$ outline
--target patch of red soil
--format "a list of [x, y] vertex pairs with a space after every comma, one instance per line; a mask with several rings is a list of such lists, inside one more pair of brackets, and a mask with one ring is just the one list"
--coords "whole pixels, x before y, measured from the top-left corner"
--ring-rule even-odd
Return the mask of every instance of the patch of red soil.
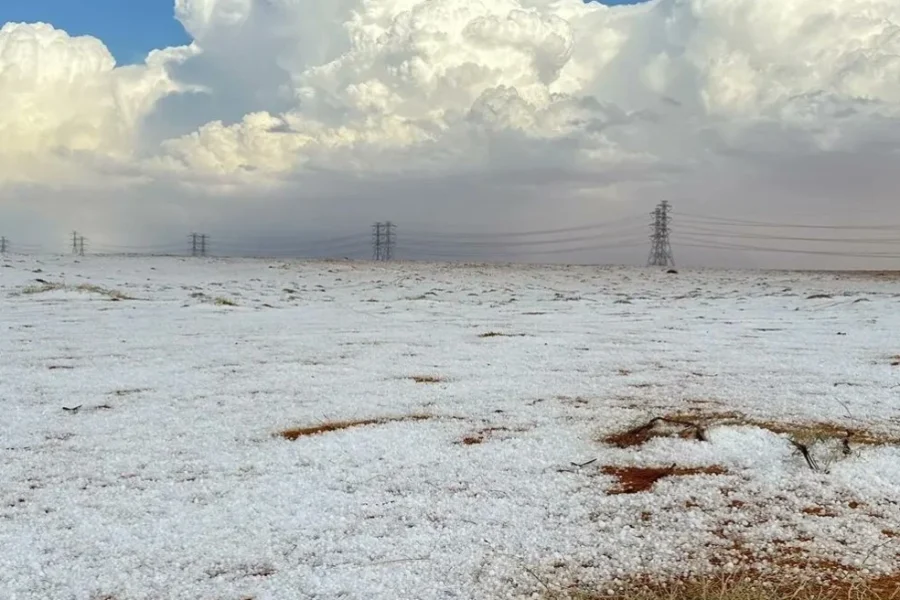
[[606, 466], [601, 469], [603, 473], [617, 478], [619, 485], [606, 493], [610, 495], [639, 493], [650, 490], [654, 484], [664, 478], [674, 476], [709, 475], [722, 475], [728, 473], [725, 468], [718, 466], [687, 468], [680, 468], [675, 466], [667, 467], [624, 467]]

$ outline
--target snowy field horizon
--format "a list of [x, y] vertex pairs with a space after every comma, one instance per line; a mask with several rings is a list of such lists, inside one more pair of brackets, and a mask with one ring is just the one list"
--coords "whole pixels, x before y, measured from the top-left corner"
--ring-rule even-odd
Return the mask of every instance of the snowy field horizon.
[[0, 407], [0, 453], [0, 598], [23, 599], [430, 599], [573, 598], [580, 594], [610, 594], [632, 581], [751, 571], [778, 577], [843, 579], [896, 577], [900, 551], [900, 272], [677, 269], [629, 267], [161, 257], [0, 256]]

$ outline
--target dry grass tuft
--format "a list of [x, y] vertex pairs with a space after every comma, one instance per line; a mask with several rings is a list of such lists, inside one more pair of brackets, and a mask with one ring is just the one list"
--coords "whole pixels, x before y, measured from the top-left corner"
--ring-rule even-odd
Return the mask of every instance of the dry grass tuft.
[[310, 436], [353, 428], [374, 425], [381, 425], [396, 422], [411, 422], [427, 420], [434, 418], [432, 415], [425, 415], [418, 414], [396, 417], [388, 417], [356, 420], [336, 421], [328, 422], [313, 426], [300, 428], [295, 428], [284, 430], [278, 433], [279, 436], [290, 441], [294, 441], [302, 437]]
[[852, 445], [874, 446], [893, 445], [900, 445], [900, 438], [856, 428], [849, 428], [845, 425], [826, 422], [798, 422], [794, 423], [771, 420], [754, 419], [737, 412], [705, 412], [700, 408], [684, 413], [676, 413], [652, 419], [625, 431], [611, 433], [600, 439], [605, 443], [621, 448], [632, 448], [641, 446], [653, 438], [662, 437], [704, 440], [708, 428], [716, 426], [749, 426], [756, 427], [787, 436], [796, 443], [807, 445], [824, 441], [841, 441], [847, 449]]
[[484, 338], [507, 337], [525, 337], [525, 334], [511, 334], [493, 331], [484, 333], [480, 334], [479, 333], [478, 337], [484, 339]]
[[133, 300], [134, 298], [118, 290], [107, 288], [92, 284], [67, 285], [62, 283], [48, 282], [43, 282], [38, 285], [28, 286], [19, 291], [19, 295], [34, 295], [54, 291], [65, 290], [89, 293], [105, 296], [113, 301], [129, 300]]
[[809, 422], [791, 423], [775, 421], [747, 419], [746, 424], [766, 429], [774, 433], [788, 435], [791, 439], [803, 443], [812, 443], [817, 441], [838, 440], [845, 440], [850, 444], [872, 446], [895, 445], [900, 444], [900, 439], [887, 435], [861, 429], [849, 428], [844, 425], [825, 422]]
[[66, 289], [66, 285], [59, 283], [55, 283], [46, 282], [36, 285], [26, 286], [17, 292], [22, 295], [30, 295], [43, 293], [58, 290]]
[[673, 465], [669, 467], [624, 467], [606, 466], [601, 469], [604, 474], [617, 477], [619, 486], [608, 491], [608, 495], [631, 494], [649, 491], [655, 483], [664, 478], [674, 476], [709, 475], [726, 475], [727, 470], [719, 466], [688, 468], [680, 468]]
[[415, 375], [408, 378], [416, 383], [425, 384], [434, 384], [443, 382], [444, 380], [441, 376], [428, 375]]

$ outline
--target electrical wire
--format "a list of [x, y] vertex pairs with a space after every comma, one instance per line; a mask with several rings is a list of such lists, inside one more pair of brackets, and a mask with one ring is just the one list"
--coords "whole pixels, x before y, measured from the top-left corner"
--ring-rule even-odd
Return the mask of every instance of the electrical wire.
[[[698, 240], [687, 237], [683, 238], [684, 241], [677, 241], [673, 235], [673, 242], [677, 243], [677, 247], [684, 247], [710, 249], [777, 253], [815, 255], [840, 257], [861, 258], [900, 259], [900, 254], [864, 252], [846, 252], [834, 251], [779, 248], [771, 248], [747, 245], [722, 243], [722, 244], [709, 243], [705, 240]], [[678, 240], [683, 239], [678, 235]]]
[[[476, 242], [469, 242], [458, 240], [432, 240], [415, 237], [410, 238], [404, 234], [403, 239], [424, 245], [437, 246], [462, 246], [487, 249], [498, 248], [513, 248], [527, 246], [542, 246], [593, 241], [598, 239], [598, 235], [539, 240], [494, 241]], [[618, 239], [633, 239], [633, 235], [639, 233], [646, 227], [638, 229], [633, 228], [626, 230], [619, 231], [609, 236], [600, 236], [603, 240]]]
[[486, 239], [494, 240], [521, 237], [538, 237], [551, 235], [599, 230], [617, 226], [644, 218], [644, 215], [631, 215], [612, 221], [600, 222], [578, 226], [564, 228], [511, 232], [484, 232], [478, 233], [420, 231], [416, 232], [430, 240], [441, 239], [463, 240]]
[[698, 237], [754, 239], [777, 241], [802, 241], [836, 243], [865, 244], [900, 244], [900, 236], [892, 238], [834, 238], [773, 235], [736, 232], [692, 227], [682, 228], [678, 227], [678, 233], [690, 234]]
[[447, 252], [433, 251], [426, 247], [416, 248], [411, 248], [404, 245], [398, 246], [397, 250], [407, 255], [422, 256], [437, 258], [476, 258], [488, 255], [496, 257], [508, 256], [513, 257], [554, 255], [568, 253], [593, 252], [605, 250], [614, 250], [646, 245], [645, 240], [636, 240], [636, 241], [607, 244], [596, 244], [573, 247], [559, 248], [534, 252], [520, 252], [504, 253], [492, 252], [488, 253], [480, 252], [473, 252], [462, 247], [457, 252]]
[[[758, 252], [880, 259], [900, 259], [900, 250], [892, 251], [900, 242], [900, 224], [833, 225], [804, 223], [789, 223], [673, 212], [671, 239], [676, 247], [745, 252]], [[619, 219], [563, 228], [521, 231], [489, 232], [438, 232], [415, 229], [399, 231], [391, 248], [395, 257], [453, 260], [480, 259], [520, 259], [524, 257], [549, 257], [563, 254], [596, 253], [630, 249], [647, 245], [645, 215], [633, 214]], [[163, 240], [145, 245], [110, 243], [91, 244], [84, 238], [86, 254], [138, 255], [143, 254], [189, 256], [202, 250], [203, 256], [324, 258], [337, 256], [367, 258], [371, 256], [373, 240], [370, 231], [318, 237], [310, 232], [282, 231], [270, 233], [220, 231], [206, 234], [203, 243], [192, 250], [191, 239]], [[35, 254], [44, 251], [40, 245], [18, 245], [7, 239], [7, 253]], [[841, 236], [812, 237], [791, 229], [812, 229], [857, 232]], [[853, 245], [867, 246], [884, 245], [886, 250], [853, 249]], [[798, 242], [794, 248], [772, 247], [776, 242]], [[843, 245], [841, 249], [818, 248], [809, 244]], [[887, 237], [896, 230], [898, 237]], [[868, 237], [865, 232], [870, 232], [878, 237]]]
[[692, 223], [696, 225], [705, 225], [747, 227], [789, 228], [808, 229], [862, 230], [900, 230], [900, 224], [862, 225], [835, 225], [800, 223], [781, 223], [708, 216], [674, 212], [673, 217], [680, 223]]

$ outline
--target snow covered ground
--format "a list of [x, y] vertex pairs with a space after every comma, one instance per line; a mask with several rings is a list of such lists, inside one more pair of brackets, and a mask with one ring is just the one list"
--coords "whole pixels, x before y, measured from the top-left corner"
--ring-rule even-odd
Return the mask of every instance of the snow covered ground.
[[[579, 586], [612, 586], [617, 578], [709, 570], [780, 553], [884, 574], [900, 561], [900, 450], [892, 444], [852, 444], [846, 457], [838, 440], [810, 445], [823, 470], [815, 473], [785, 434], [734, 422], [710, 426], [703, 440], [660, 437], [640, 446], [617, 448], [600, 440], [658, 415], [740, 412], [748, 422], [845, 424], [873, 438], [900, 436], [900, 331], [900, 279], [839, 274], [685, 271], [675, 275], [647, 269], [429, 265], [119, 257], [6, 257], [0, 267], [0, 599], [380, 599], [513, 598]], [[724, 473], [666, 477], [639, 494], [619, 494], [610, 467], [715, 467]], [[284, 440], [282, 430], [360, 419], [384, 422]]]

